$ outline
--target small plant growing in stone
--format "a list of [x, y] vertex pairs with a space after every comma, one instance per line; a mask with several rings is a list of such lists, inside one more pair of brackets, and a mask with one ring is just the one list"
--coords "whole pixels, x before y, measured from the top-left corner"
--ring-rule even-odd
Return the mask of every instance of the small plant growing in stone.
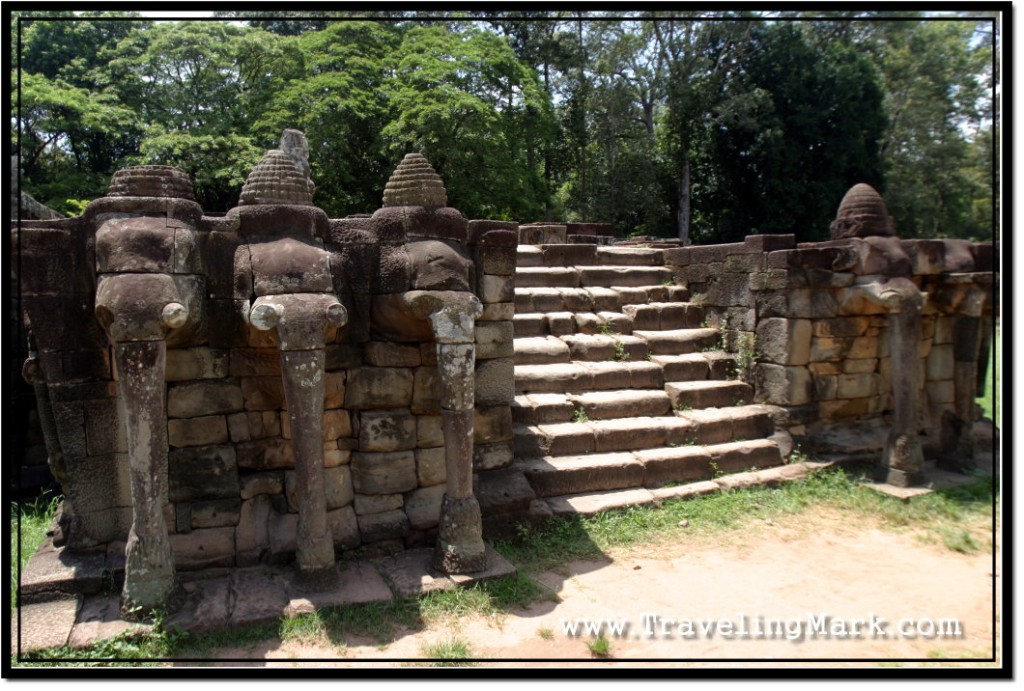
[[747, 380], [751, 372], [755, 359], [755, 336], [750, 333], [740, 332], [737, 338], [737, 347], [735, 357], [735, 375], [737, 380]]
[[592, 656], [599, 658], [606, 658], [611, 656], [611, 643], [603, 634], [595, 639], [586, 643], [588, 649]]
[[712, 472], [712, 477], [715, 478], [721, 477], [723, 474], [718, 465], [716, 461], [710, 461], [709, 466]]
[[683, 446], [693, 446], [697, 445], [697, 440], [695, 436], [687, 436], [683, 441]]
[[644, 356], [644, 360], [649, 362], [652, 361], [653, 355], [649, 350]]
[[609, 322], [603, 322], [598, 325], [597, 331], [599, 335], [612, 337], [618, 335], [618, 333], [615, 329]]
[[542, 628], [537, 630], [538, 635], [544, 640], [548, 641], [553, 640], [554, 636], [554, 631], [550, 628]]
[[627, 352], [624, 344], [617, 339], [614, 344], [614, 351], [613, 360], [618, 362], [625, 361], [630, 359], [629, 353]]
[[572, 421], [578, 423], [588, 422], [589, 418], [585, 409], [582, 406], [575, 409], [572, 417]]
[[676, 405], [676, 410], [680, 412], [689, 412], [693, 410], [692, 406], [684, 403], [680, 403]]

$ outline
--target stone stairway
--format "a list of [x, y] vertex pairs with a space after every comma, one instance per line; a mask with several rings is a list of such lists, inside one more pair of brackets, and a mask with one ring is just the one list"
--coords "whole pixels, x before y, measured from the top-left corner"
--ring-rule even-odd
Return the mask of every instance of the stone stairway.
[[733, 377], [734, 357], [719, 349], [719, 330], [704, 326], [704, 310], [688, 301], [688, 289], [674, 284], [671, 270], [662, 266], [662, 250], [574, 245], [519, 246], [514, 321], [515, 400], [513, 406], [515, 462], [506, 472], [525, 479], [536, 498], [529, 507], [532, 516], [568, 513], [586, 513], [653, 500], [656, 496], [670, 496], [675, 488], [723, 474], [781, 465], [782, 460], [769, 409], [752, 403], [753, 388]]

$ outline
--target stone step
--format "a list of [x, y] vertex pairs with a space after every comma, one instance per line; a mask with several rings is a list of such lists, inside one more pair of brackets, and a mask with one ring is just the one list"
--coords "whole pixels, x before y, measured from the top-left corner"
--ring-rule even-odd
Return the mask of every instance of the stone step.
[[578, 393], [603, 390], [639, 389], [660, 389], [665, 386], [661, 367], [650, 361], [605, 361], [601, 362], [574, 362], [558, 364], [516, 366], [515, 371], [515, 393]]
[[624, 305], [621, 309], [623, 313], [630, 317], [634, 330], [672, 330], [698, 328], [702, 326], [705, 318], [704, 308], [689, 303], [669, 302], [653, 302], [646, 304], [634, 304]]
[[572, 359], [570, 346], [566, 342], [559, 338], [551, 336], [536, 336], [532, 337], [513, 338], [514, 355], [514, 365], [524, 365], [566, 363]]
[[671, 411], [671, 402], [664, 390], [626, 389], [622, 390], [586, 392], [571, 394], [523, 394], [516, 396], [512, 405], [513, 423], [528, 425], [569, 422], [579, 415], [588, 420], [603, 420], [627, 417], [644, 416], [651, 417], [668, 415]]
[[516, 270], [516, 286], [521, 288], [542, 287], [620, 287], [667, 286], [674, 285], [673, 273], [671, 269], [661, 266], [589, 266], [571, 265], [569, 266], [518, 266]]
[[624, 266], [662, 266], [664, 262], [663, 251], [659, 249], [624, 247], [604, 247], [591, 244], [548, 244], [539, 246], [533, 245], [519, 245], [517, 252], [517, 265], [523, 267], [560, 266], [592, 266], [601, 265]]
[[649, 354], [646, 342], [632, 335], [572, 334], [559, 337], [568, 349], [572, 361], [638, 361], [645, 360]]
[[[687, 301], [690, 295], [685, 287], [660, 285], [635, 287], [529, 287], [517, 286], [515, 292], [516, 311], [521, 313], [571, 311], [575, 312], [608, 311], [622, 311], [626, 305], [667, 304], [676, 305]], [[696, 321], [692, 326], [698, 326], [703, 319], [703, 309], [687, 303], [688, 307], [675, 308], [674, 313], [686, 312], [688, 321]]]
[[695, 328], [693, 329], [677, 329], [665, 331], [643, 330], [633, 330], [634, 335], [645, 340], [652, 355], [672, 355], [692, 353], [716, 348], [719, 343], [720, 335], [718, 329], [708, 328]]
[[563, 336], [577, 334], [628, 335], [633, 331], [630, 319], [623, 313], [609, 311], [591, 312], [565, 312], [531, 313], [516, 313], [513, 318], [513, 330], [515, 338], [553, 336]]
[[781, 465], [782, 458], [777, 445], [771, 440], [760, 439], [701, 446], [666, 447], [626, 452], [602, 452], [561, 456], [544, 456], [523, 459], [514, 463], [509, 470], [522, 473], [538, 497], [542, 498], [632, 488], [657, 488], [666, 484], [710, 479], [719, 474], [738, 472]]
[[756, 470], [720, 476], [713, 480], [702, 480], [653, 489], [635, 486], [622, 489], [579, 493], [537, 499], [531, 506], [531, 515], [538, 518], [551, 516], [592, 515], [605, 511], [659, 502], [676, 498], [691, 498], [702, 495], [713, 494], [742, 487], [775, 486], [804, 479], [816, 470], [828, 464], [804, 463], [768, 466]]
[[[738, 406], [734, 408], [697, 410], [670, 416], [643, 416], [569, 422], [563, 421], [567, 411], [571, 416], [579, 406], [567, 398], [563, 403], [553, 397], [538, 399], [535, 395], [527, 399], [516, 399], [537, 410], [531, 411], [521, 409], [513, 415], [526, 418], [563, 420], [543, 423], [518, 423], [513, 425], [514, 454], [520, 458], [638, 450], [672, 446], [687, 446], [724, 443], [768, 437], [773, 433], [774, 426], [770, 413], [762, 406]], [[648, 403], [654, 405], [653, 398]]]
[[652, 355], [650, 360], [662, 366], [666, 382], [691, 381], [709, 379], [727, 379], [733, 377], [735, 370], [735, 355], [722, 351], [704, 351], [678, 355]]
[[672, 402], [672, 406], [678, 410], [700, 409], [707, 408], [722, 408], [736, 406], [741, 406], [752, 401], [753, 395], [753, 388], [745, 382], [734, 380], [698, 380], [696, 381], [679, 381], [666, 383], [665, 389]]

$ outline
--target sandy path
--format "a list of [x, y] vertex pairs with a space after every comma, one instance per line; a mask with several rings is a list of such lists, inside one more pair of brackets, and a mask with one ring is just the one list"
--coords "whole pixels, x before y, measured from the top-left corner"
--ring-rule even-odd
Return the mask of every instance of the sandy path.
[[[218, 650], [216, 657], [252, 659], [252, 664], [280, 666], [318, 658], [317, 666], [392, 664], [421, 657], [423, 646], [456, 636], [489, 665], [593, 665], [586, 643], [594, 637], [582, 632], [583, 621], [623, 623], [628, 627], [620, 637], [608, 632], [612, 658], [620, 664], [639, 664], [630, 660], [661, 660], [670, 665], [732, 666], [742, 661], [833, 660], [841, 664], [915, 658], [989, 658], [993, 653], [993, 564], [991, 553], [961, 555], [936, 544], [927, 544], [913, 534], [850, 524], [848, 517], [834, 512], [806, 513], [683, 544], [659, 546], [615, 554], [612, 560], [571, 562], [562, 571], [541, 573], [539, 580], [557, 594], [557, 601], [541, 601], [497, 619], [475, 617], [416, 631], [403, 631], [385, 647], [366, 637], [349, 637], [341, 647], [319, 647], [274, 641], [250, 648]], [[772, 619], [789, 625], [774, 636], [762, 632], [772, 625]], [[959, 626], [959, 636], [938, 635], [937, 628]], [[565, 626], [574, 622], [582, 625], [578, 637], [566, 633]], [[825, 614], [825, 635], [814, 635]]]

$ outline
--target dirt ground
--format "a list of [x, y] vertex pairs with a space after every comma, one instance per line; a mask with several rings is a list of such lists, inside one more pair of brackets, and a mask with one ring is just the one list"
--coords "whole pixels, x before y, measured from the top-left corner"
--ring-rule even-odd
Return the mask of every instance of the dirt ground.
[[[351, 636], [338, 646], [322, 647], [274, 640], [245, 648], [223, 648], [212, 653], [225, 666], [387, 666], [415, 664], [427, 646], [455, 639], [466, 642], [479, 665], [535, 668], [596, 665], [693, 667], [785, 666], [848, 666], [949, 665], [954, 658], [969, 666], [988, 666], [994, 654], [993, 626], [998, 627], [993, 587], [1000, 577], [991, 551], [962, 555], [915, 533], [852, 522], [846, 514], [818, 510], [771, 521], [759, 521], [745, 529], [673, 545], [659, 545], [611, 553], [605, 561], [572, 561], [564, 569], [540, 574], [538, 579], [551, 590], [552, 598], [492, 619], [481, 616], [439, 623], [422, 630], [400, 631], [386, 646], [369, 637]], [[596, 637], [584, 631], [586, 620], [592, 625], [626, 624], [621, 635], [603, 629], [610, 644], [610, 658], [597, 662], [586, 645]], [[580, 627], [575, 637], [565, 629], [575, 623]]]

